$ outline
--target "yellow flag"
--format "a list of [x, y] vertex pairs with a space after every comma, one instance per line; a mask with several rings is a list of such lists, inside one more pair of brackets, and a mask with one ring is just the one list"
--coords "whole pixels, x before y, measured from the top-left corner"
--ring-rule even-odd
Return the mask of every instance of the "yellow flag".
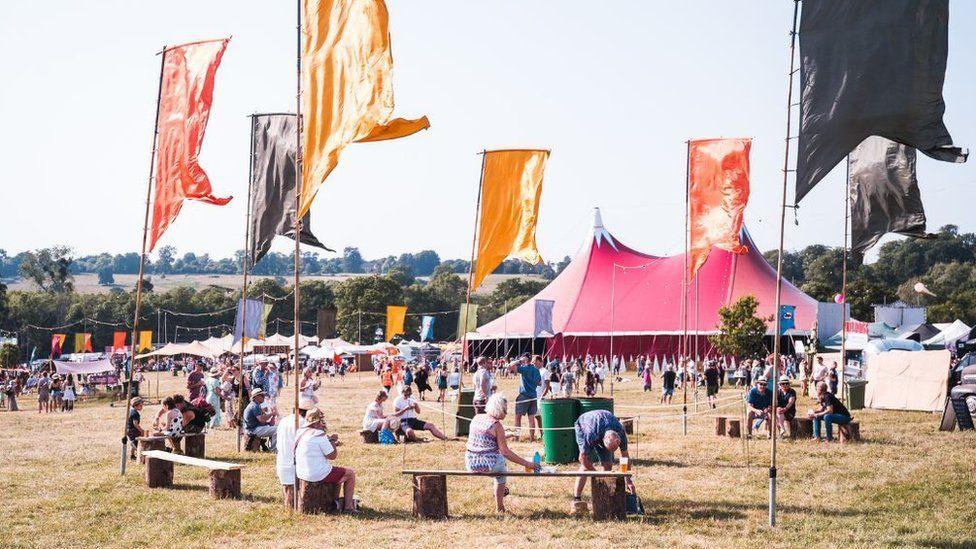
[[303, 113], [303, 165], [299, 215], [303, 217], [309, 209], [318, 189], [338, 163], [340, 153], [349, 143], [376, 141], [404, 137], [430, 127], [426, 117], [414, 120], [392, 118], [394, 107], [392, 80], [393, 65], [389, 29], [389, 16], [384, 0], [304, 0], [302, 59]]
[[91, 334], [87, 333], [76, 333], [74, 339], [74, 352], [76, 353], [91, 352], [92, 350], [90, 336], [91, 338]]
[[152, 331], [139, 331], [139, 338], [138, 351], [152, 350]]
[[388, 306], [387, 309], [386, 334], [386, 340], [387, 342], [391, 341], [394, 336], [404, 332], [404, 323], [407, 310], [407, 306]]
[[460, 306], [459, 317], [457, 331], [457, 338], [462, 339], [465, 334], [477, 330], [477, 317], [478, 305], [462, 303]]
[[472, 292], [506, 257], [516, 257], [534, 265], [543, 261], [537, 249], [535, 236], [544, 170], [550, 151], [540, 150], [501, 150], [486, 152], [482, 177], [481, 212], [478, 233], [478, 251], [475, 265]]

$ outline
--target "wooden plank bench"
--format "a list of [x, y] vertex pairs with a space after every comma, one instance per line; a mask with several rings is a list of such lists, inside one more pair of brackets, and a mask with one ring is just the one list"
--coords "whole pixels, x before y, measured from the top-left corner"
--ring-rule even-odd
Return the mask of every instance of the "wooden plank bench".
[[154, 450], [166, 450], [166, 441], [183, 440], [183, 453], [191, 457], [204, 458], [206, 444], [205, 437], [205, 433], [197, 433], [195, 434], [186, 434], [181, 437], [173, 437], [161, 435], [145, 436], [136, 438], [140, 464], [145, 462], [144, 452]]
[[241, 471], [245, 465], [198, 458], [159, 450], [150, 450], [143, 453], [146, 459], [146, 477], [147, 485], [152, 488], [173, 486], [174, 463], [207, 468], [210, 472], [210, 495], [215, 499], [239, 499], [241, 495]]
[[516, 471], [502, 473], [486, 472], [474, 472], [463, 470], [403, 470], [402, 474], [413, 476], [413, 516], [422, 518], [441, 519], [448, 517], [447, 485], [446, 476], [493, 477], [522, 477], [539, 479], [569, 477], [586, 477], [591, 479], [592, 510], [593, 520], [625, 519], [626, 515], [626, 479], [631, 477], [632, 473], [604, 471], [564, 471], [549, 473], [536, 473]]
[[733, 438], [737, 438], [741, 437], [741, 428], [742, 418], [739, 416], [715, 416], [715, 434], [718, 436], [727, 436]]

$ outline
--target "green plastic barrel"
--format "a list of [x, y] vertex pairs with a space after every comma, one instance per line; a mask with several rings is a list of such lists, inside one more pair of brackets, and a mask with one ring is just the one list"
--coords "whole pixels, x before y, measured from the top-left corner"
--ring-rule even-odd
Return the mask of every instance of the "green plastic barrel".
[[847, 406], [849, 410], [859, 410], [864, 408], [865, 396], [865, 387], [868, 381], [862, 380], [846, 380], [846, 396]]
[[582, 397], [578, 399], [580, 404], [578, 416], [590, 411], [599, 410], [604, 410], [614, 413], [614, 402], [612, 398], [592, 397]]
[[543, 431], [542, 436], [545, 454], [545, 462], [553, 464], [564, 464], [578, 461], [578, 449], [575, 439], [575, 432], [572, 428], [579, 413], [579, 400], [570, 398], [558, 398], [556, 399], [544, 399], [541, 403], [541, 419]]
[[468, 436], [469, 430], [471, 420], [475, 415], [473, 403], [474, 388], [471, 389], [460, 389], [459, 391], [456, 415], [457, 415], [455, 426], [455, 436]]

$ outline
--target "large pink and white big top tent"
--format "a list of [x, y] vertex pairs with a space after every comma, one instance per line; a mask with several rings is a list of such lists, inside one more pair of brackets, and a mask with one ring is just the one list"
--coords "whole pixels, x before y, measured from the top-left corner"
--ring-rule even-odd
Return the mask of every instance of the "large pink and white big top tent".
[[[685, 265], [684, 254], [662, 257], [641, 253], [622, 244], [606, 230], [596, 208], [591, 235], [568, 266], [536, 296], [507, 314], [484, 325], [468, 335], [475, 352], [502, 341], [544, 338], [546, 354], [552, 356], [610, 355], [620, 356], [651, 355], [672, 356], [680, 351], [679, 338], [683, 332], [682, 275]], [[707, 261], [687, 289], [689, 348], [703, 355], [714, 354], [707, 336], [716, 333], [720, 320], [717, 310], [747, 295], [754, 295], [759, 301], [758, 315], [774, 318], [776, 271], [765, 260], [744, 229], [742, 242], [749, 249], [746, 254], [738, 255], [719, 249], [712, 249]], [[817, 301], [785, 280], [782, 285], [782, 304], [795, 306], [795, 329], [789, 335], [808, 335], [817, 318]], [[553, 300], [552, 333], [536, 334], [536, 300]], [[774, 331], [773, 322], [768, 322], [768, 336]]]

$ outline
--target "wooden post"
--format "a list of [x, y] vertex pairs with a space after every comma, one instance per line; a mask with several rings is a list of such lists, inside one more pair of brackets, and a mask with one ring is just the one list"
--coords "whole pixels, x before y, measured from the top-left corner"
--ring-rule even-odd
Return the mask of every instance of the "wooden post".
[[215, 469], [210, 471], [210, 477], [209, 492], [211, 497], [215, 499], [240, 499], [241, 495], [241, 469], [225, 470]]
[[120, 471], [121, 476], [125, 474], [127, 459], [126, 453], [127, 439], [126, 432], [131, 405], [131, 382], [134, 372], [142, 291], [142, 282], [145, 264], [150, 206], [157, 144], [161, 96], [166, 56], [166, 47], [160, 52], [161, 60], [157, 98], [157, 106], [155, 115], [149, 175], [147, 183], [142, 244], [136, 289], [136, 295], [132, 330], [131, 349], [128, 374], [124, 388], [125, 412], [123, 419]]
[[726, 436], [726, 422], [727, 418], [723, 416], [715, 417], [715, 434], [718, 436]]
[[166, 449], [164, 439], [159, 437], [138, 437], [137, 441], [139, 458], [138, 459], [140, 464], [146, 464], [146, 457], [142, 454], [147, 451], [156, 450], [165, 451]]
[[184, 437], [184, 454], [191, 457], [201, 458], [205, 458], [205, 434], [202, 433], [198, 434], [189, 434]]
[[297, 503], [296, 507], [299, 512], [303, 514], [338, 513], [336, 502], [340, 494], [340, 485], [321, 482], [310, 482], [299, 479], [296, 479], [297, 488], [296, 495]]
[[727, 421], [727, 433], [730, 438], [739, 438], [741, 435], [741, 420], [736, 418], [729, 418]]
[[626, 490], [624, 477], [593, 477], [591, 481], [592, 516], [594, 520], [624, 519], [626, 515]]
[[146, 465], [145, 474], [148, 487], [153, 488], [171, 486], [173, 482], [174, 468], [174, 463], [170, 461], [148, 457]]
[[448, 517], [447, 483], [445, 475], [413, 475], [413, 516], [430, 519], [443, 519]]
[[[296, 79], [296, 152], [295, 215], [293, 230], [294, 234], [294, 361], [293, 366], [295, 379], [293, 404], [294, 426], [296, 433], [299, 428], [300, 369], [299, 364], [300, 318], [300, 269], [301, 265], [300, 252], [301, 216], [302, 163], [303, 159], [301, 138], [303, 124], [301, 104], [302, 84], [302, 0], [296, 0], [297, 12], [296, 41], [297, 46]], [[299, 500], [299, 490], [296, 485], [293, 508], [300, 509]], [[295, 457], [292, 462], [295, 467]]]
[[[464, 370], [471, 367], [467, 344], [467, 325], [471, 300], [473, 277], [473, 271], [479, 233], [480, 218], [479, 218], [484, 178], [483, 180], [487, 150], [481, 152], [482, 158], [482, 163], [479, 181], [474, 220], [474, 228], [472, 240], [471, 254], [469, 264], [469, 272], [464, 313], [464, 318], [461, 319], [462, 331], [461, 337], [462, 343], [462, 365], [459, 377], [459, 391], [463, 386]], [[465, 365], [466, 360], [470, 363]]]

